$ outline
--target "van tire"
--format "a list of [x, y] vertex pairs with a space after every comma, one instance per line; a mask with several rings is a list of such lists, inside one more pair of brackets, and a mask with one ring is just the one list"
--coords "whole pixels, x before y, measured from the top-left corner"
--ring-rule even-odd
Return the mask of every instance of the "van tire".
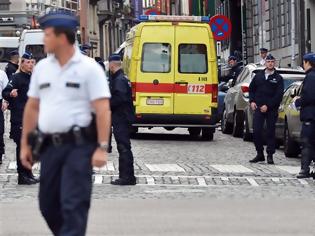
[[285, 122], [284, 137], [283, 143], [284, 145], [284, 153], [286, 157], [291, 158], [297, 158], [299, 155], [301, 151], [301, 149], [298, 142], [297, 142], [290, 137], [290, 135], [287, 122]]
[[234, 115], [233, 129], [232, 133], [233, 137], [241, 137], [243, 136], [244, 128], [244, 112], [242, 111], [236, 111]]
[[195, 128], [188, 128], [188, 131], [191, 137], [197, 137], [195, 138], [199, 137], [199, 136], [201, 132], [201, 128], [197, 128], [193, 127]]
[[253, 135], [254, 134], [250, 133], [249, 127], [248, 116], [246, 112], [245, 114], [244, 123], [244, 127], [243, 140], [249, 142], [251, 142], [253, 139]]
[[223, 134], [231, 134], [233, 130], [233, 128], [232, 124], [227, 121], [226, 112], [225, 108], [223, 111], [221, 122], [221, 130]]
[[213, 141], [214, 135], [215, 130], [212, 128], [202, 128], [202, 139], [206, 141]]

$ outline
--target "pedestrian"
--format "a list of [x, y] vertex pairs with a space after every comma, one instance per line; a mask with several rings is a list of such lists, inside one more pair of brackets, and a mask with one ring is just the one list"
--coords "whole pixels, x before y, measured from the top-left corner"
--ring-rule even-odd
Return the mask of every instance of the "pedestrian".
[[110, 88], [112, 96], [110, 103], [112, 112], [112, 119], [113, 133], [117, 144], [117, 148], [119, 155], [119, 178], [111, 182], [111, 184], [116, 185], [136, 185], [136, 179], [134, 175], [134, 159], [133, 154], [131, 150], [130, 133], [131, 124], [134, 120], [134, 112], [132, 96], [131, 85], [129, 81], [125, 76], [123, 71], [121, 67], [121, 58], [119, 54], [114, 54], [109, 57], [109, 69], [111, 74], [110, 79]]
[[254, 111], [253, 123], [254, 135], [253, 133], [255, 148], [256, 146], [257, 155], [254, 159], [250, 160], [251, 163], [255, 163], [265, 161], [263, 143], [264, 145], [263, 135], [265, 120], [267, 127], [266, 133], [267, 151], [267, 164], [274, 164], [273, 155], [275, 152], [276, 141], [275, 140], [275, 125], [277, 120], [278, 114], [278, 109], [282, 99], [284, 87], [283, 77], [276, 71], [275, 66], [275, 59], [270, 53], [266, 58], [266, 68], [262, 71], [257, 73], [250, 84], [249, 89], [249, 100], [251, 109]]
[[239, 61], [238, 63], [237, 57], [236, 57], [232, 55], [230, 57], [229, 55], [228, 62], [229, 66], [231, 69], [228, 76], [229, 80], [232, 80], [232, 88], [235, 84], [237, 79], [243, 68], [241, 63]]
[[5, 152], [4, 137], [3, 139], [4, 131], [4, 116], [3, 112], [7, 109], [7, 102], [2, 99], [2, 93], [3, 89], [7, 86], [8, 80], [8, 78], [5, 72], [1, 70], [0, 71], [0, 92], [1, 90], [0, 99], [0, 103], [2, 106], [0, 112], [0, 165], [1, 165], [3, 160], [3, 156]]
[[261, 66], [265, 66], [267, 54], [268, 54], [268, 49], [264, 48], [260, 48], [260, 53], [261, 61], [260, 59], [259, 63]]
[[19, 64], [19, 54], [17, 50], [14, 50], [9, 53], [10, 57], [10, 59], [6, 67], [5, 66], [5, 71], [9, 80], [10, 81], [14, 73], [18, 70]]
[[40, 26], [44, 31], [44, 38], [45, 50], [49, 56], [38, 63], [33, 73], [28, 94], [29, 98], [25, 108], [23, 125], [21, 157], [22, 163], [26, 168], [31, 169], [33, 161], [31, 150], [28, 144], [28, 138], [30, 134], [40, 134], [35, 145], [45, 144], [39, 148], [32, 151], [40, 150], [38, 157], [41, 162], [39, 196], [39, 204], [41, 212], [53, 234], [60, 236], [73, 235], [80, 236], [85, 235], [92, 190], [92, 166], [101, 167], [106, 164], [110, 123], [109, 88], [104, 73], [99, 65], [92, 59], [81, 54], [80, 50], [76, 46], [76, 30], [79, 24], [77, 17], [69, 12], [57, 10], [38, 18]]
[[17, 73], [13, 74], [10, 81], [7, 85], [2, 92], [2, 95], [5, 100], [9, 102], [11, 114], [10, 119], [11, 127], [10, 134], [10, 138], [12, 138], [16, 145], [16, 158], [18, 178], [18, 185], [29, 185], [38, 183], [38, 180], [33, 175], [31, 170], [26, 169], [21, 163], [20, 158], [20, 144], [22, 132], [22, 126], [23, 114], [26, 103], [28, 98], [27, 96], [27, 92], [29, 88], [30, 80], [34, 65], [33, 55], [31, 53], [25, 52], [21, 59], [20, 67]]
[[314, 94], [315, 82], [315, 53], [308, 53], [303, 58], [303, 66], [306, 73], [306, 77], [304, 79], [301, 92], [300, 97], [296, 97], [292, 100], [295, 102], [295, 106], [300, 108], [300, 119], [302, 123], [301, 137], [302, 143], [302, 149], [301, 170], [296, 178], [310, 178], [310, 165], [313, 159], [315, 162], [315, 98]]
[[86, 43], [82, 45], [80, 49], [81, 49], [82, 53], [83, 51], [85, 55], [89, 57], [91, 57], [91, 51], [92, 47], [91, 44], [87, 43]]

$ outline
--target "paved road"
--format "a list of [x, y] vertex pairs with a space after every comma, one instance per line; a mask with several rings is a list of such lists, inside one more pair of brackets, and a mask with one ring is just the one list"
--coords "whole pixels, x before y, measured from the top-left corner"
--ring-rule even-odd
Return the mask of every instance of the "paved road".
[[[136, 173], [139, 185], [132, 187], [115, 187], [108, 184], [111, 179], [117, 175], [117, 151], [111, 155], [108, 165], [101, 169], [95, 169], [93, 199], [88, 235], [161, 235], [224, 235], [257, 235], [315, 235], [312, 224], [315, 217], [313, 213], [315, 194], [315, 185], [313, 180], [296, 180], [295, 175], [299, 169], [299, 159], [286, 159], [280, 149], [276, 154], [275, 159], [276, 165], [258, 164], [251, 164], [247, 161], [255, 155], [253, 144], [217, 132], [213, 142], [205, 142], [191, 139], [184, 130], [165, 131], [161, 129], [154, 129], [149, 131], [144, 130], [132, 141], [135, 158]], [[16, 178], [14, 156], [14, 144], [6, 138], [7, 150], [5, 162], [0, 168], [0, 235], [49, 235], [37, 209], [37, 186], [16, 186]], [[34, 172], [38, 173], [40, 166], [34, 166]]]

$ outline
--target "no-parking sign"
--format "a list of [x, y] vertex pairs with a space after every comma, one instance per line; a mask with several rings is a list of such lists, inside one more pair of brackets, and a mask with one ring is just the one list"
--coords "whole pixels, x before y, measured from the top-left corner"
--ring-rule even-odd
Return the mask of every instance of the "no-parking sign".
[[209, 22], [211, 29], [212, 30], [214, 39], [218, 41], [224, 40], [230, 37], [232, 29], [232, 25], [231, 22], [228, 17], [227, 17], [223, 15], [216, 15], [212, 17], [211, 17]]

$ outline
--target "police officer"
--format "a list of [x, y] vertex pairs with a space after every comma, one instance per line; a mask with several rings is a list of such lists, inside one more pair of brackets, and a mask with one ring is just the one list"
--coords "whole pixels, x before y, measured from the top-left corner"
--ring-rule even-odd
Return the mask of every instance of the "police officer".
[[266, 58], [266, 69], [262, 71], [257, 73], [253, 79], [249, 87], [249, 100], [251, 108], [254, 112], [253, 122], [254, 136], [254, 142], [257, 152], [257, 156], [249, 162], [256, 163], [261, 161], [265, 161], [264, 153], [263, 140], [262, 136], [264, 128], [265, 120], [267, 125], [267, 164], [274, 164], [273, 157], [274, 152], [275, 154], [275, 125], [277, 120], [278, 112], [278, 108], [282, 99], [284, 87], [283, 77], [276, 71], [275, 66], [275, 59], [270, 53]]
[[136, 179], [134, 175], [134, 168], [133, 164], [134, 158], [131, 149], [130, 136], [130, 132], [131, 124], [134, 119], [134, 113], [132, 97], [131, 86], [129, 80], [125, 77], [122, 69], [121, 68], [121, 58], [119, 54], [115, 54], [109, 57], [109, 69], [111, 74], [110, 79], [110, 88], [112, 96], [110, 103], [112, 112], [112, 120], [113, 132], [115, 139], [117, 143], [117, 147], [119, 154], [119, 178], [114, 181], [111, 181], [111, 184], [116, 185], [136, 185]]
[[11, 80], [2, 92], [2, 95], [5, 100], [9, 102], [10, 106], [11, 114], [10, 120], [11, 126], [10, 136], [16, 144], [16, 155], [18, 178], [18, 184], [23, 185], [29, 185], [34, 184], [38, 182], [34, 177], [31, 170], [24, 168], [20, 160], [20, 145], [22, 129], [22, 124], [24, 108], [27, 101], [27, 92], [29, 88], [30, 80], [34, 65], [33, 57], [31, 53], [25, 52], [21, 59], [20, 70], [12, 76]]
[[260, 53], [261, 61], [260, 59], [259, 63], [261, 66], [265, 66], [266, 58], [268, 53], [268, 49], [264, 48], [260, 48]]
[[39, 157], [41, 164], [39, 196], [39, 203], [41, 212], [54, 235], [63, 236], [73, 235], [80, 236], [85, 235], [90, 204], [92, 187], [92, 166], [101, 167], [106, 164], [109, 131], [110, 125], [110, 107], [109, 103], [110, 93], [103, 70], [94, 60], [81, 54], [80, 50], [75, 45], [75, 38], [78, 21], [76, 16], [69, 12], [57, 10], [42, 16], [39, 20], [40, 25], [44, 30], [45, 51], [51, 55], [40, 61], [35, 67], [28, 93], [29, 97], [24, 114], [21, 154], [21, 159], [24, 166], [30, 169], [33, 161], [31, 150], [27, 141], [28, 136], [37, 126], [44, 142], [37, 142], [43, 144]]
[[[0, 95], [0, 106], [2, 103], [2, 106], [0, 110], [0, 166], [2, 163], [2, 159], [5, 152], [5, 148], [3, 136], [4, 134], [4, 117], [3, 113], [6, 109], [7, 107], [7, 103], [3, 101], [2, 96], [2, 92]], [[8, 80], [8, 78], [5, 72], [1, 70], [0, 71], [0, 91], [4, 91], [2, 90], [7, 86]]]
[[91, 52], [92, 46], [88, 43], [86, 43], [82, 45], [80, 49], [81, 49], [82, 52], [84, 52], [84, 54], [90, 57], [91, 57]]
[[5, 71], [9, 80], [11, 80], [11, 79], [13, 75], [17, 71], [19, 66], [18, 67], [19, 61], [19, 54], [17, 50], [15, 50], [10, 52], [10, 60], [7, 65], [5, 69]]
[[297, 177], [298, 178], [310, 178], [310, 165], [313, 159], [315, 161], [315, 98], [314, 94], [315, 82], [315, 53], [308, 53], [303, 58], [303, 67], [306, 72], [306, 76], [303, 82], [303, 86], [302, 88], [300, 97], [295, 97], [294, 99], [296, 107], [300, 107], [300, 118], [303, 123], [302, 126], [301, 136], [302, 142], [302, 149], [301, 170]]
[[228, 63], [231, 69], [229, 74], [228, 76], [229, 80], [232, 79], [232, 88], [235, 85], [237, 78], [241, 72], [243, 68], [241, 63], [239, 61], [238, 63], [237, 57], [236, 57], [232, 55], [228, 57]]

